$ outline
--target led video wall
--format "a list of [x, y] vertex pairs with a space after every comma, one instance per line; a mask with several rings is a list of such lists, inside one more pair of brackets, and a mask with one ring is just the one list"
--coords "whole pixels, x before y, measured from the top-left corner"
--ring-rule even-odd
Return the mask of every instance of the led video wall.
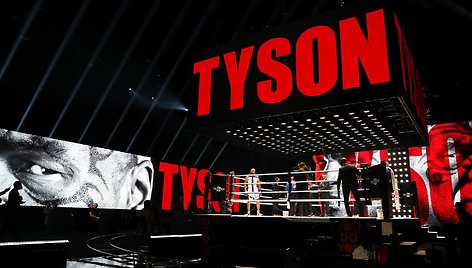
[[0, 182], [1, 204], [7, 203], [14, 182], [19, 181], [23, 184], [19, 192], [23, 199], [25, 206], [44, 206], [51, 203], [61, 207], [88, 207], [94, 202], [98, 203], [100, 208], [117, 209], [141, 209], [145, 200], [151, 199], [154, 170], [150, 157], [131, 154], [75, 143], [37, 136], [8, 130], [0, 129]]
[[420, 216], [421, 222], [431, 225], [444, 225], [453, 224], [458, 222], [458, 218], [454, 208], [454, 204], [460, 201], [464, 203], [467, 211], [472, 212], [472, 170], [472, 121], [462, 122], [439, 124], [429, 126], [429, 146], [409, 149], [411, 173], [412, 180], [416, 182], [419, 200]]
[[[391, 152], [395, 150], [379, 150], [350, 153], [323, 155], [314, 155], [313, 160], [317, 163], [316, 170], [337, 170], [340, 166], [337, 160], [342, 156], [346, 157], [350, 163], [362, 163], [373, 165], [380, 163], [380, 161], [407, 160], [407, 165], [403, 166], [399, 163], [392, 167], [396, 172], [401, 187], [402, 183], [414, 182], [416, 186], [418, 205], [418, 211], [405, 211], [419, 218], [421, 223], [431, 226], [443, 226], [458, 223], [458, 218], [453, 205], [459, 201], [464, 203], [467, 211], [472, 212], [472, 163], [472, 121], [438, 124], [428, 126], [429, 145], [424, 147], [408, 148], [407, 152]], [[338, 172], [327, 172], [328, 179], [336, 180]], [[337, 210], [333, 213], [343, 214], [342, 210]], [[400, 195], [406, 195], [405, 191], [402, 193], [400, 188]]]

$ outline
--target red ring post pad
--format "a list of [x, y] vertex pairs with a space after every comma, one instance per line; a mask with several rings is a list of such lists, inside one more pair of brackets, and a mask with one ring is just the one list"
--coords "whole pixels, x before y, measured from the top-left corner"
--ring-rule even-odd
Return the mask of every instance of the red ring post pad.
[[[423, 89], [392, 1], [362, 1], [362, 2], [325, 13], [307, 20], [291, 24], [228, 44], [199, 55], [193, 65], [193, 84], [188, 97], [189, 125], [206, 135], [257, 151], [287, 154], [311, 154], [315, 152], [337, 152], [427, 145], [427, 129]], [[301, 141], [311, 149], [306, 152], [295, 148]]]

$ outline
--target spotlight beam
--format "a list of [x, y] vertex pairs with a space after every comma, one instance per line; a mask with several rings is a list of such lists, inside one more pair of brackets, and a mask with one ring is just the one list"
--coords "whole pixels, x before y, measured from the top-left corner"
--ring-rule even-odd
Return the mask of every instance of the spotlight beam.
[[33, 6], [30, 11], [28, 15], [26, 20], [17, 36], [13, 45], [9, 52], [7, 57], [3, 63], [0, 72], [0, 81], [1, 81], [9, 65], [21, 43], [25, 34], [28, 30], [30, 27], [32, 22], [36, 16], [37, 13], [42, 4], [43, 0], [38, 0]]
[[198, 132], [194, 137], [191, 143], [182, 157], [179, 162], [179, 164], [183, 163], [184, 160], [187, 156], [191, 149], [194, 145], [196, 141], [200, 135]]
[[91, 125], [95, 119], [104, 102], [123, 69], [132, 53], [142, 37], [149, 24], [154, 17], [154, 15], [162, 2], [163, 1], [156, 1], [143, 21], [139, 28], [139, 30], [134, 37], [132, 42], [127, 50], [125, 55], [122, 59], [107, 87], [92, 115], [82, 133], [78, 141], [78, 144], [82, 142], [89, 129]]
[[209, 169], [211, 169], [222, 153], [228, 144], [226, 141], [215, 158], [212, 163], [209, 167]]
[[[195, 40], [209, 16], [214, 9], [217, 1], [213, 0], [209, 8], [205, 12], [196, 28], [193, 32], [191, 37], [189, 38], [185, 47], [177, 60], [168, 76], [163, 85], [158, 93], [154, 98], [158, 100], [160, 95], [162, 94], [167, 87], [181, 63], [186, 56], [191, 46]], [[146, 115], [142, 120], [140, 125], [135, 133], [134, 137], [133, 137], [132, 141], [134, 141], [141, 131], [147, 121], [157, 102], [153, 102]]]
[[[229, 18], [231, 13], [234, 9], [233, 8], [235, 2], [232, 2], [232, 5], [228, 8], [223, 17], [224, 21], [218, 24], [216, 29], [213, 32], [210, 38], [208, 38], [207, 44], [211, 44], [213, 40], [214, 40], [224, 24], [223, 22]], [[168, 121], [171, 115], [174, 111], [173, 110], [169, 112], [164, 121], [160, 126], [160, 128], [158, 132], [155, 136], [147, 152], [147, 155], [149, 155], [151, 150], [154, 146], [161, 133]], [[180, 164], [189, 152], [196, 140], [199, 135], [199, 133], [197, 133], [195, 138], [191, 145], [187, 150], [187, 151], [184, 156], [181, 160]], [[179, 96], [182, 96], [187, 88], [189, 83], [188, 79], [187, 82], [180, 94]], [[129, 150], [131, 146], [134, 142], [137, 136], [137, 134], [132, 140], [129, 145], [127, 150]]]
[[[253, 1], [251, 12], [247, 12], [245, 19], [241, 21], [240, 26], [233, 34], [231, 38], [233, 41], [237, 37], [249, 18], [249, 16], [255, 9], [255, 5]], [[149, 154], [154, 145], [168, 121], [168, 120], [173, 112], [174, 111], [170, 111], [153, 140], [147, 152]], [[129, 144], [126, 152], [128, 152], [139, 134], [142, 127], [143, 127], [144, 122], [137, 131]], [[180, 161], [181, 164], [186, 157], [193, 146], [199, 135], [198, 133], [194, 138], [190, 146]], [[223, 24], [224, 23], [220, 23], [216, 31], [213, 31], [213, 35], [209, 39], [208, 44], [216, 37], [216, 33], [220, 31]], [[188, 85], [189, 80], [184, 87], [180, 95], [184, 93]], [[232, 8], [228, 8], [227, 16], [224, 17], [225, 19], [229, 17], [229, 12], [231, 12]], [[155, 98], [157, 99], [165, 88], [163, 85], [162, 89]], [[212, 7], [209, 11], [208, 9], [207, 12], [211, 11]], [[153, 107], [149, 110], [152, 111]], [[199, 24], [202, 24], [202, 20]], [[193, 33], [192, 37], [195, 35]], [[145, 120], [148, 118], [146, 116]], [[193, 38], [190, 39], [193, 40]], [[166, 85], [166, 83], [163, 84]], [[180, 62], [180, 57], [179, 60]]]
[[207, 149], [210, 143], [211, 143], [213, 139], [214, 138], [210, 137], [206, 144], [204, 148], [199, 155], [195, 162], [193, 166], [196, 167], [202, 156], [203, 156]]
[[[171, 116], [173, 111], [169, 111], [166, 116], [166, 117], [160, 126], [158, 131], [151, 143], [147, 152], [149, 154], [154, 145], [161, 134], [163, 129], [165, 129], [165, 126], [169, 120], [170, 116]], [[174, 107], [177, 102], [178, 99], [182, 96], [190, 81], [191, 80], [187, 80], [187, 81], [180, 92], [178, 97], [172, 102], [171, 107]], [[130, 152], [129, 151], [133, 145], [137, 137], [137, 135], [135, 135], [131, 140], [126, 149], [126, 152]]]
[[255, 10], [257, 6], [258, 1], [253, 1], [252, 0], [251, 5], [247, 11], [246, 10], [244, 18], [241, 19], [239, 24], [238, 26], [233, 33], [230, 40], [231, 41], [235, 40], [238, 36], [242, 30], [246, 23], [249, 19], [252, 14]]
[[65, 48], [69, 42], [72, 35], [75, 31], [83, 16], [90, 4], [91, 0], [86, 0], [88, 1], [84, 1], [81, 7], [77, 13], [71, 25], [67, 31], [66, 35], [60, 45], [57, 51], [48, 67], [48, 68], [39, 85], [25, 112], [16, 129], [16, 131], [20, 131], [29, 114], [37, 99], [48, 79], [50, 75], [55, 67], [57, 62], [62, 55]]
[[103, 48], [117, 24], [123, 15], [126, 8], [128, 6], [129, 0], [125, 0], [127, 1], [123, 1], [121, 5], [106, 30], [105, 35], [101, 39], [98, 45], [89, 61], [81, 75], [81, 76], [68, 100], [63, 109], [61, 113], [49, 135], [49, 139], [53, 136], [58, 126], [61, 122], [70, 105], [78, 92], [79, 88], [81, 87], [83, 82], [87, 76], [93, 65], [96, 59], [101, 52]]
[[236, 4], [236, 1], [231, 1], [231, 5], [229, 7], [223, 15], [223, 20], [220, 22], [218, 24], [218, 21], [216, 27], [213, 31], [212, 29], [212, 34], [210, 38], [208, 38], [207, 42], [207, 46], [211, 45], [213, 41], [217, 36], [217, 34], [219, 34], [221, 30], [221, 29], [228, 18], [230, 18], [232, 13], [233, 13], [235, 4]]
[[[170, 33], [166, 37], [163, 43], [159, 48], [154, 56], [152, 60], [135, 91], [137, 93], [140, 91], [144, 84], [147, 80], [150, 74], [154, 70], [154, 66], [158, 60], [166, 50], [174, 36], [178, 32], [177, 30], [183, 21], [185, 17], [190, 9], [190, 5], [185, 5], [185, 9], [179, 13], [178, 17], [173, 24], [171, 29], [168, 32]], [[135, 99], [136, 94], [128, 101], [127, 105], [121, 114], [114, 128], [108, 138], [106, 142], [105, 147], [107, 147], [113, 138], [116, 133], [118, 129], [121, 125], [131, 106]], [[157, 101], [159, 101], [158, 97], [153, 98]], [[134, 139], [136, 136], [132, 138]]]
[[[167, 116], [166, 117], [154, 138], [147, 152], [147, 155], [150, 155], [151, 150], [154, 146], [160, 135], [165, 128], [163, 126], [167, 123], [170, 118], [171, 112], [168, 112]], [[127, 149], [126, 152], [129, 152], [130, 147], [131, 149], [131, 144], [129, 144]]]
[[179, 135], [187, 121], [187, 117], [185, 117], [185, 118], [180, 125], [178, 130], [175, 134], [171, 142], [165, 152], [161, 159], [161, 161], [163, 161], [167, 155], [170, 149], [173, 145], [175, 141]]

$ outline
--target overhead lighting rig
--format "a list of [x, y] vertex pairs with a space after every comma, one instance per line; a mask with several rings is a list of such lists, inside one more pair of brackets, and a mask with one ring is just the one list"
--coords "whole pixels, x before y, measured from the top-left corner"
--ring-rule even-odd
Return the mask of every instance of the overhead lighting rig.
[[392, 98], [342, 106], [285, 114], [230, 123], [201, 130], [203, 133], [255, 151], [284, 155], [301, 155], [306, 154], [370, 150], [377, 149], [403, 147], [422, 143], [421, 136], [417, 134], [412, 120], [406, 111], [401, 109], [401, 100]]

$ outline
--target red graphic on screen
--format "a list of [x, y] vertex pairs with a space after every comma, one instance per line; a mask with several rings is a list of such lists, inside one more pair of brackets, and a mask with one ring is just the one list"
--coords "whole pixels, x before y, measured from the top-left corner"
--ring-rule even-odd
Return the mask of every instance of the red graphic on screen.
[[[411, 181], [416, 183], [418, 200], [419, 217], [421, 224], [427, 224], [431, 226], [443, 226], [451, 224], [457, 224], [458, 218], [453, 205], [459, 201], [463, 202], [467, 211], [472, 213], [472, 121], [468, 122], [447, 123], [430, 126], [429, 137], [429, 146], [409, 148], [410, 166], [410, 175]], [[378, 151], [367, 151], [352, 153], [344, 153], [333, 155], [314, 155], [313, 159], [316, 164], [316, 170], [321, 171], [335, 170], [339, 168], [338, 158], [345, 157], [352, 164], [362, 164], [374, 165], [384, 161], [388, 161], [388, 149]], [[337, 172], [328, 173], [329, 179], [336, 180]], [[322, 173], [317, 173], [317, 180]]]
[[453, 123], [439, 124], [432, 127], [429, 133], [430, 140], [430, 144], [427, 148], [428, 179], [430, 184], [431, 202], [434, 214], [439, 222], [442, 224], [458, 223], [457, 215], [454, 210], [454, 203], [461, 200], [465, 205], [467, 211], [472, 212], [472, 205], [470, 202], [472, 199], [472, 186], [471, 182], [472, 176], [471, 168], [472, 154], [472, 133], [471, 122], [467, 123]]

